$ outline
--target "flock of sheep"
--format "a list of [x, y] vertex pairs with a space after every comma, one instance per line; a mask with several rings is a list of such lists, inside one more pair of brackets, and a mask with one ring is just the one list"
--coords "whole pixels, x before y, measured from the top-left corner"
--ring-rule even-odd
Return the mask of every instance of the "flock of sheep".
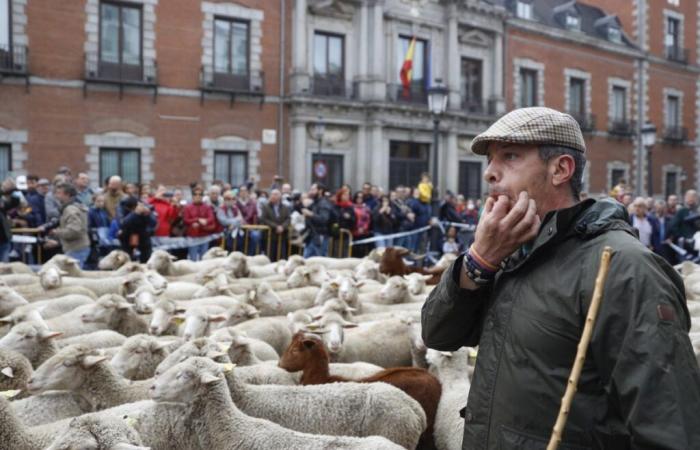
[[[420, 338], [420, 309], [440, 271], [450, 264], [451, 258], [442, 259], [431, 273], [406, 273], [401, 250], [390, 249], [383, 255], [375, 251], [365, 259], [299, 258], [272, 263], [264, 256], [246, 256], [213, 248], [201, 262], [175, 261], [167, 252], [155, 251], [146, 265], [130, 262], [126, 254], [117, 250], [100, 261], [100, 271], [82, 271], [72, 258], [56, 255], [36, 273], [20, 262], [0, 265], [0, 449], [105, 450], [163, 449], [251, 449], [420, 448], [461, 449], [463, 426], [459, 411], [466, 403], [476, 351], [467, 347], [451, 353], [427, 349]], [[678, 268], [684, 277], [692, 320], [691, 340], [700, 361], [700, 297], [700, 267], [688, 263]], [[389, 253], [399, 260], [387, 265]]]
[[[100, 271], [82, 271], [74, 259], [58, 254], [35, 272], [19, 262], [0, 266], [0, 449], [24, 450], [35, 449], [215, 449], [460, 448], [463, 421], [458, 412], [466, 403], [474, 349], [448, 353], [426, 349], [420, 337], [420, 309], [436, 278], [434, 274], [414, 273], [391, 277], [382, 272], [382, 253], [374, 252], [366, 258], [303, 258], [296, 256], [273, 264], [264, 256], [247, 256], [212, 248], [201, 262], [175, 261], [167, 252], [155, 251], [147, 264], [132, 263], [124, 252], [114, 251], [100, 262]], [[450, 258], [439, 261], [438, 272], [449, 266]]]

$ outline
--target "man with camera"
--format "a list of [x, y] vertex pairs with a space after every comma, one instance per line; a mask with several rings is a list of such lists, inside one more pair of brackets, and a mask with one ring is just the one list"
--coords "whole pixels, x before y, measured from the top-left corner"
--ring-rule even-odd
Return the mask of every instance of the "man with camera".
[[64, 182], [56, 185], [54, 192], [54, 196], [61, 206], [60, 209], [60, 218], [57, 223], [51, 221], [40, 228], [51, 238], [55, 238], [59, 240], [64, 254], [77, 260], [82, 268], [90, 253], [90, 241], [88, 233], [88, 223], [87, 216], [88, 208], [76, 199], [78, 193], [75, 187], [69, 183]]

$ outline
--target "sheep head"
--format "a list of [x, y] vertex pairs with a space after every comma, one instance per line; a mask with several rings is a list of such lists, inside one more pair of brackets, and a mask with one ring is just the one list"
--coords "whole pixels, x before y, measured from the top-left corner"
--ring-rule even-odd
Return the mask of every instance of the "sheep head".
[[0, 314], [4, 315], [12, 313], [15, 309], [20, 306], [30, 304], [27, 300], [19, 294], [13, 289], [9, 287], [4, 287], [0, 286]]
[[125, 298], [115, 294], [106, 294], [97, 299], [94, 304], [89, 304], [81, 315], [81, 320], [86, 323], [95, 323], [93, 322], [109, 324], [112, 320], [115, 314], [132, 308], [131, 304], [127, 302]]
[[206, 358], [198, 357], [193, 357], [174, 366], [157, 377], [150, 391], [151, 398], [158, 402], [168, 402], [191, 403], [206, 389], [215, 384], [225, 382], [224, 370], [221, 366]]
[[205, 357], [218, 362], [229, 362], [227, 354], [221, 351], [219, 343], [210, 338], [198, 338], [185, 343], [166, 357], [158, 366], [155, 372], [155, 376], [159, 376], [177, 364], [193, 357]]
[[113, 250], [107, 255], [99, 261], [98, 266], [99, 270], [117, 270], [131, 261], [130, 257], [125, 251], [121, 250]]
[[142, 446], [141, 438], [136, 431], [128, 425], [126, 421], [116, 417], [110, 417], [88, 414], [71, 419], [67, 428], [46, 450], [96, 449], [121, 450], [150, 450], [150, 448]]
[[14, 326], [7, 335], [0, 339], [0, 348], [12, 350], [24, 355], [28, 359], [33, 360], [41, 346], [47, 345], [48, 341], [61, 335], [61, 332], [47, 330], [45, 323], [32, 321], [30, 322], [23, 322]]
[[54, 289], [58, 288], [62, 286], [62, 277], [68, 275], [68, 272], [65, 271], [54, 265], [46, 265], [38, 272], [40, 284], [43, 289], [47, 290]]
[[343, 318], [342, 314], [333, 311], [329, 311], [320, 316], [315, 317], [313, 322], [309, 323], [304, 331], [323, 335], [324, 342], [330, 352], [336, 354], [341, 351], [344, 341], [344, 329], [356, 327], [359, 325]]
[[112, 358], [110, 363], [118, 373], [127, 378], [131, 378], [137, 373], [142, 363], [153, 356], [157, 356], [162, 360], [167, 355], [166, 344], [151, 336], [143, 335], [136, 335], [128, 338]]
[[98, 351], [81, 344], [75, 344], [61, 350], [42, 364], [34, 373], [27, 384], [27, 389], [30, 393], [35, 394], [49, 390], [76, 390], [82, 385], [95, 367], [106, 360], [105, 356]]

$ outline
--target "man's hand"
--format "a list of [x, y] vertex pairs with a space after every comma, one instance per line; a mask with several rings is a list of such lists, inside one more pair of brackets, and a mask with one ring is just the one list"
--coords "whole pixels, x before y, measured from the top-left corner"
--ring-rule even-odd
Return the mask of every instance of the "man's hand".
[[529, 198], [528, 193], [524, 191], [519, 194], [518, 199], [513, 206], [507, 196], [501, 194], [496, 201], [491, 196], [486, 200], [483, 213], [475, 232], [475, 240], [473, 245], [476, 252], [489, 263], [497, 265], [514, 252], [523, 244], [535, 238], [539, 230], [541, 222], [536, 212], [536, 205], [534, 200]]
[[282, 234], [284, 230], [284, 227], [282, 225], [278, 225], [277, 224], [276, 229], [277, 234]]
[[207, 219], [203, 218], [199, 218], [198, 221], [199, 224], [203, 226], [207, 224]]
[[304, 216], [307, 217], [312, 217], [314, 215], [313, 212], [308, 209], [304, 208], [301, 211]]

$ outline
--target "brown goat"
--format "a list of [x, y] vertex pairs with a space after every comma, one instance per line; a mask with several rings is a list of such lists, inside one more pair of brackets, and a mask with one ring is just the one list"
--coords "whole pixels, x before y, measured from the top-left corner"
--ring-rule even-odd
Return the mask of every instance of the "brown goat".
[[384, 369], [369, 377], [355, 380], [330, 375], [329, 368], [330, 356], [322, 340], [318, 336], [300, 331], [295, 334], [290, 344], [278, 362], [280, 367], [290, 372], [302, 371], [301, 385], [320, 384], [336, 382], [359, 382], [363, 383], [378, 382], [383, 382], [393, 385], [402, 390], [420, 403], [426, 415], [427, 421], [427, 428], [421, 436], [419, 448], [433, 448], [433, 427], [437, 409], [441, 394], [441, 385], [437, 378], [424, 369], [413, 367], [399, 367]]
[[439, 282], [443, 269], [441, 268], [424, 268], [416, 266], [407, 266], [403, 260], [403, 257], [410, 254], [409, 250], [403, 247], [389, 247], [384, 250], [380, 262], [379, 271], [388, 276], [400, 276], [407, 275], [411, 273], [419, 273], [433, 276], [425, 283], [429, 285], [435, 285]]

